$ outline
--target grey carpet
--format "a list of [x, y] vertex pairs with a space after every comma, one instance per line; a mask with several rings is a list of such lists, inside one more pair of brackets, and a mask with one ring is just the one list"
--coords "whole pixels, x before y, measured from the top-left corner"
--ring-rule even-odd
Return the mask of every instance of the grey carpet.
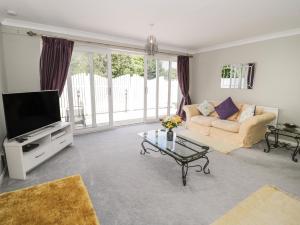
[[196, 173], [192, 168], [189, 172], [187, 186], [183, 187], [181, 179], [181, 169], [172, 158], [155, 153], [144, 156], [139, 155], [141, 138], [137, 136], [138, 132], [159, 127], [158, 124], [150, 124], [124, 127], [108, 131], [76, 136], [74, 146], [61, 152], [28, 174], [27, 180], [21, 181], [5, 178], [1, 191], [10, 191], [75, 174], [80, 174], [83, 178], [89, 192], [98, 216], [102, 225], [208, 225], [249, 195], [265, 184], [275, 185], [287, 192], [300, 196], [300, 163], [295, 163], [290, 160], [290, 152], [282, 150], [274, 150], [267, 154], [262, 151], [264, 145], [263, 141], [252, 149], [240, 149], [228, 155], [221, 154], [215, 151], [209, 153], [211, 174]]

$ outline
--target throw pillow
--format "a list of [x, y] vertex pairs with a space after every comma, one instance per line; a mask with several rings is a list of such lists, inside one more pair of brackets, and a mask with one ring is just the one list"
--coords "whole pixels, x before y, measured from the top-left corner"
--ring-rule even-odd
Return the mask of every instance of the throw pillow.
[[239, 110], [235, 104], [233, 102], [231, 98], [232, 97], [229, 97], [220, 104], [219, 105], [215, 107], [215, 110], [218, 114], [221, 120], [222, 119], [226, 119], [234, 114], [239, 111]]
[[254, 116], [255, 112], [255, 110], [256, 106], [254, 105], [246, 105], [248, 106], [244, 107], [243, 112], [242, 110], [239, 120], [240, 124], [241, 123], [250, 118]]
[[207, 116], [215, 110], [213, 105], [211, 104], [206, 100], [203, 102], [197, 107], [200, 112], [205, 116]]

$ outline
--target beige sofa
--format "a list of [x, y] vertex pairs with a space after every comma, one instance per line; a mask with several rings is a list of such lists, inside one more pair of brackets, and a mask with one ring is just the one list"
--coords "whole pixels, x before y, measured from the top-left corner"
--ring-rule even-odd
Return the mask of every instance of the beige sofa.
[[[240, 111], [233, 115], [226, 120], [221, 120], [216, 112], [211, 113], [209, 116], [202, 116], [197, 107], [197, 103], [192, 105], [188, 105], [183, 108], [186, 114], [186, 128], [195, 133], [208, 136], [230, 143], [236, 144], [241, 147], [249, 147], [263, 139], [266, 131], [266, 125], [271, 122], [276, 118], [275, 114], [268, 112], [264, 112], [263, 107], [256, 107], [255, 116], [252, 117], [241, 123], [238, 122], [241, 112], [246, 105], [244, 104], [236, 104]], [[210, 102], [215, 106], [219, 104], [219, 102], [215, 101]]]

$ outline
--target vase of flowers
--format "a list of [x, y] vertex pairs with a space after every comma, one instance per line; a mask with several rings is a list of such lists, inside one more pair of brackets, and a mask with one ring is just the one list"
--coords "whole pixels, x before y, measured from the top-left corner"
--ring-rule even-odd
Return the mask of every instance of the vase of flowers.
[[168, 128], [167, 136], [167, 140], [169, 141], [173, 141], [173, 130], [171, 129], [178, 127], [182, 122], [182, 121], [181, 117], [176, 115], [177, 116], [167, 117], [166, 118], [162, 120], [162, 126], [166, 128], [167, 130]]

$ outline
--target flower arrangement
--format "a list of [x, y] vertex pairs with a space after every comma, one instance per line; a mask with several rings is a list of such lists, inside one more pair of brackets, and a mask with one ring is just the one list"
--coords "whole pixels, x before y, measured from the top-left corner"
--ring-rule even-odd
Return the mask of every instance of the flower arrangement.
[[162, 121], [162, 126], [166, 128], [171, 130], [172, 129], [179, 126], [182, 122], [182, 120], [180, 116], [176, 115], [175, 116], [169, 117], [164, 118]]

